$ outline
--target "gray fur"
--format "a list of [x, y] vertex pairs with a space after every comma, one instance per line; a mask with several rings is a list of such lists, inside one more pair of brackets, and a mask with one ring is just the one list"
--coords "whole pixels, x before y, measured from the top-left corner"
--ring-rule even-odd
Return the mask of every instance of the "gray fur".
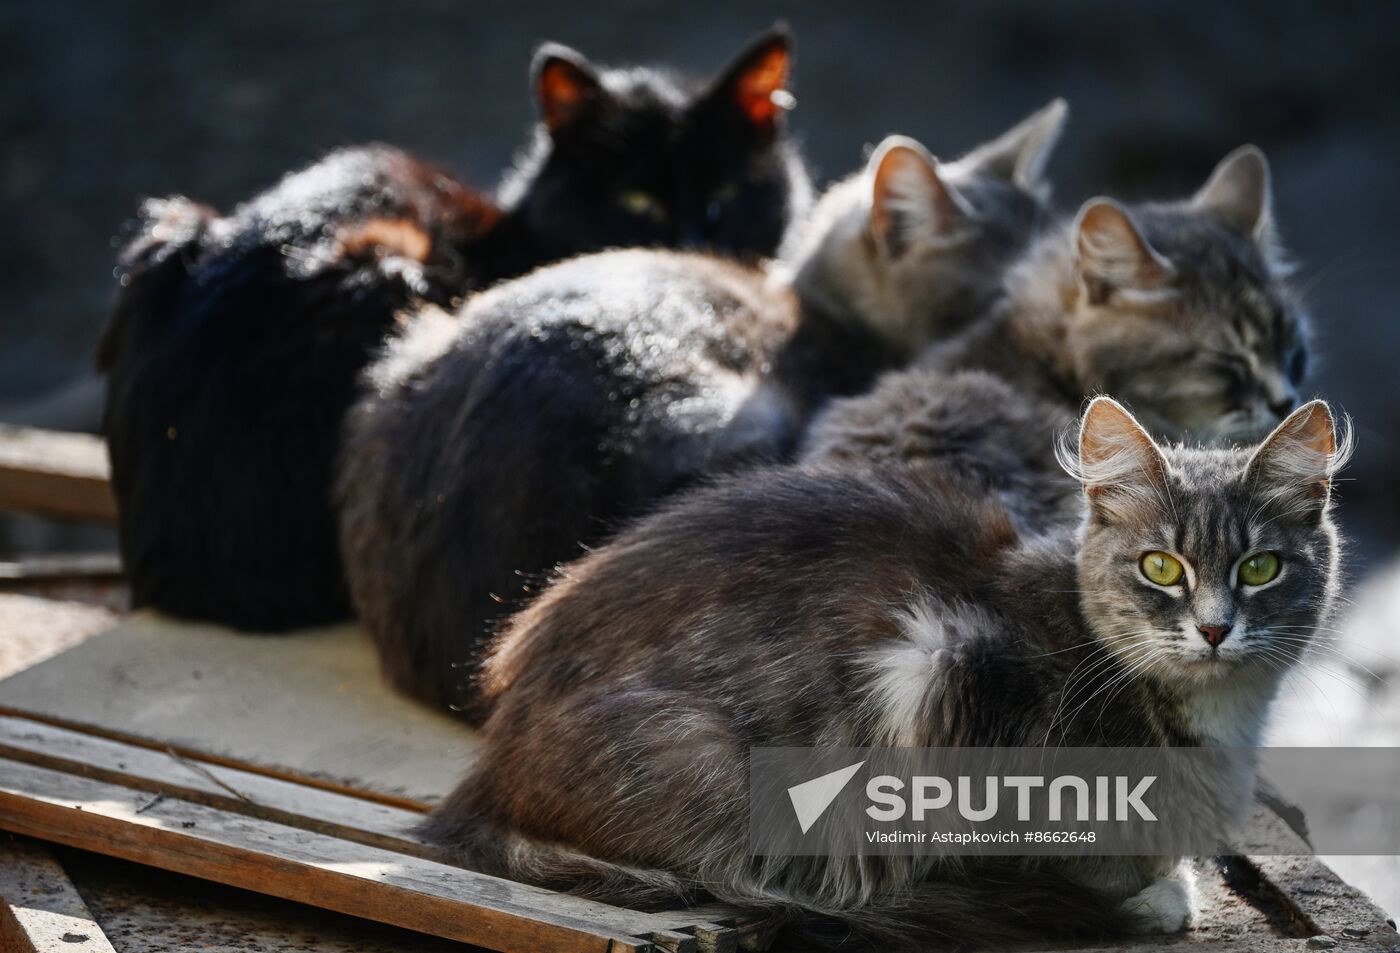
[[[431, 704], [481, 716], [474, 675], [481, 647], [497, 619], [532, 595], [538, 580], [668, 494], [704, 478], [790, 456], [809, 417], [826, 400], [866, 390], [879, 371], [906, 363], [926, 342], [981, 308], [1000, 271], [1028, 242], [1041, 220], [1043, 185], [1036, 176], [1064, 108], [1053, 104], [999, 146], [948, 166], [946, 187], [961, 191], [967, 214], [953, 221], [933, 214], [945, 191], [921, 191], [938, 173], [923, 147], [902, 139], [883, 145], [866, 170], [827, 193], [814, 214], [806, 242], [771, 273], [706, 256], [640, 251], [611, 252], [561, 263], [477, 296], [452, 318], [435, 311], [414, 315], [366, 375], [366, 393], [349, 417], [339, 477], [342, 549], [357, 613], [377, 644], [386, 673], [398, 688]], [[874, 247], [870, 229], [877, 210], [896, 242]], [[883, 169], [885, 194], [874, 194]]]
[[[1280, 678], [1330, 612], [1338, 580], [1339, 543], [1329, 514], [1330, 480], [1347, 452], [1324, 405], [1310, 403], [1258, 451], [1157, 447], [1120, 406], [1101, 398], [1087, 412], [1081, 434], [1088, 505], [1081, 529], [1021, 540], [996, 500], [948, 481], [936, 467], [777, 467], [689, 494], [577, 562], [505, 629], [484, 672], [493, 705], [478, 764], [427, 825], [430, 836], [471, 867], [622, 902], [704, 894], [756, 909], [834, 918], [885, 949], [925, 949], [932, 945], [998, 946], [1013, 939], [1119, 928], [1140, 914], [1165, 930], [1179, 928], [1185, 916], [1150, 909], [1152, 897], [1185, 897], [1185, 887], [1164, 888], [1166, 861], [1126, 858], [948, 862], [925, 858], [752, 858], [747, 855], [746, 753], [750, 746], [1038, 746], [1237, 745], [1255, 742]], [[1146, 583], [1137, 565], [1144, 549], [1169, 548], [1194, 563], [1193, 586], [1172, 593]], [[1250, 593], [1227, 584], [1238, 557], [1257, 548], [1277, 551], [1285, 567], [1276, 584]], [[1231, 647], [1182, 636], [1184, 625], [1212, 621], [1223, 604], [1245, 622]], [[1121, 511], [1101, 505], [1106, 495], [1146, 484], [1160, 489], [1161, 506]]]
[[889, 373], [871, 393], [835, 401], [811, 425], [800, 456], [810, 462], [857, 463], [863, 458], [943, 466], [952, 477], [997, 493], [1023, 529], [1077, 519], [1077, 494], [1052, 464], [1052, 436], [1096, 393], [1109, 393], [1128, 404], [1154, 435], [1226, 445], [1259, 439], [1296, 406], [1307, 361], [1307, 322], [1279, 250], [1269, 207], [1267, 164], [1259, 151], [1247, 146], [1225, 158], [1199, 193], [1184, 201], [1127, 207], [1100, 198], [1087, 203], [1074, 218], [1045, 233], [1006, 275], [1004, 295], [983, 321], [927, 351], [914, 368]]

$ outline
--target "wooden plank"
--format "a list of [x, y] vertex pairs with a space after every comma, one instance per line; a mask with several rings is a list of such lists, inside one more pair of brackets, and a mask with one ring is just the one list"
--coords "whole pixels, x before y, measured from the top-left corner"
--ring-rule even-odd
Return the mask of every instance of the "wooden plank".
[[118, 953], [483, 953], [480, 948], [221, 885], [68, 848], [54, 847], [53, 851]]
[[0, 708], [92, 728], [220, 761], [231, 761], [290, 776], [306, 778], [420, 804], [434, 804], [455, 786], [475, 759], [478, 739], [461, 721], [400, 696], [385, 685], [372, 644], [364, 632], [351, 625], [297, 632], [293, 637], [256, 638], [216, 626], [182, 623], [143, 611], [125, 618], [111, 631], [0, 682]]
[[372, 800], [181, 755], [175, 751], [153, 749], [22, 718], [0, 715], [0, 756], [48, 768], [198, 803], [414, 856], [429, 857], [434, 851], [413, 832], [423, 813]]
[[687, 953], [697, 950], [694, 937], [663, 928], [654, 929], [650, 916], [259, 819], [7, 759], [0, 759], [0, 827], [22, 834], [433, 935], [496, 949], [526, 953], [620, 953], [661, 948]]
[[0, 583], [8, 584], [71, 581], [112, 581], [122, 576], [122, 566], [119, 553], [76, 553], [32, 556], [9, 561], [0, 561]]
[[110, 471], [105, 445], [101, 439], [87, 434], [65, 433], [0, 424], [0, 510], [29, 512], [61, 519], [116, 523], [118, 510], [110, 484]]
[[63, 869], [46, 848], [34, 842], [8, 837], [0, 839], [0, 951], [7, 953], [115, 953], [113, 947]]

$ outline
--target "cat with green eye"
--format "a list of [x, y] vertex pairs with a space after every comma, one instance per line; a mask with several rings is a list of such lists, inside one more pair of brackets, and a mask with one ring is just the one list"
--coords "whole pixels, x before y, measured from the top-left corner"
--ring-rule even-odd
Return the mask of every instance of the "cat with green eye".
[[[347, 426], [340, 481], [342, 544], [356, 609], [395, 685], [423, 700], [479, 719], [481, 695], [474, 674], [487, 635], [505, 614], [524, 605], [543, 577], [671, 494], [716, 475], [789, 457], [809, 417], [832, 396], [861, 393], [880, 371], [906, 363], [926, 344], [976, 314], [996, 295], [1003, 270], [1046, 222], [1044, 167], [1066, 117], [1066, 105], [1058, 100], [955, 161], [940, 161], [913, 139], [889, 136], [856, 173], [829, 188], [779, 260], [758, 269], [718, 256], [623, 250], [572, 259], [486, 291], [451, 316], [428, 310], [409, 319], [368, 372], [366, 392]], [[617, 212], [660, 219], [671, 215], [679, 195], [630, 184], [609, 194]], [[722, 175], [692, 199], [723, 222], [730, 207], [751, 197]]]
[[[1187, 573], [1182, 559], [1164, 551], [1152, 551], [1143, 556], [1140, 564], [1143, 576], [1150, 582], [1158, 586], [1169, 587], [1185, 584]], [[1274, 580], [1281, 570], [1281, 563], [1277, 554], [1270, 552], [1257, 552], [1242, 559], [1236, 570], [1237, 583], [1246, 586], [1262, 586]]]
[[[428, 836], [474, 869], [628, 904], [701, 894], [772, 916], [833, 917], [879, 950], [986, 949], [1115, 930], [1173, 933], [1193, 918], [1191, 868], [1171, 856], [932, 857], [771, 857], [757, 865], [749, 852], [748, 746], [929, 747], [1249, 747], [1259, 744], [1273, 698], [1337, 599], [1341, 557], [1330, 505], [1332, 479], [1350, 451], [1348, 431], [1319, 400], [1297, 409], [1256, 447], [1203, 448], [1157, 443], [1123, 406], [1102, 396], [1090, 404], [1065, 458], [1081, 501], [1083, 521], [1038, 535], [1018, 534], [997, 497], [952, 483], [935, 468], [788, 466], [721, 481], [669, 505], [581, 559], [504, 628], [482, 673], [493, 706], [472, 771], [429, 821]], [[1245, 772], [1214, 792], [1226, 810], [1251, 804], [1253, 780]]]

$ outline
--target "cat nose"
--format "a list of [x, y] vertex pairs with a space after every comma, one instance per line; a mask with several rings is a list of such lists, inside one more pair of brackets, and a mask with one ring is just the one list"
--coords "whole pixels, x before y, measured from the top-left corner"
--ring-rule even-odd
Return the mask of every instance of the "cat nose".
[[1268, 406], [1273, 413], [1280, 418], [1286, 417], [1294, 408], [1296, 404], [1296, 399], [1291, 395], [1276, 399], [1270, 401]]
[[1223, 642], [1230, 632], [1232, 627], [1229, 625], [1198, 625], [1198, 630], [1201, 634], [1207, 643], [1213, 647], [1217, 647]]

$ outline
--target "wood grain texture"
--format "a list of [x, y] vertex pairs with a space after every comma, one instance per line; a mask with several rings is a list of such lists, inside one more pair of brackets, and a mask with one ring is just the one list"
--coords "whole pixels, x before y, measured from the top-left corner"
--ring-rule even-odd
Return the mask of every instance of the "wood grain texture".
[[42, 716], [175, 749], [376, 794], [422, 805], [435, 803], [455, 786], [474, 760], [478, 744], [475, 734], [456, 719], [401, 697], [384, 684], [371, 641], [354, 625], [302, 631], [292, 638], [257, 638], [214, 626], [184, 623], [143, 611], [127, 616], [111, 631], [0, 682], [0, 708]]
[[0, 510], [28, 512], [60, 519], [116, 523], [117, 505], [110, 486], [110, 471], [105, 445], [101, 439], [87, 434], [66, 433], [5, 425], [0, 425]]
[[0, 836], [0, 952], [9, 953], [115, 953], [113, 947], [62, 867], [44, 846], [24, 839]]
[[52, 849], [118, 953], [483, 953], [482, 949], [308, 906], [55, 845]]
[[0, 715], [0, 756], [145, 791], [202, 804], [423, 858], [431, 855], [431, 850], [412, 830], [424, 817], [420, 812], [181, 755], [173, 751], [144, 747], [27, 719]]
[[660, 949], [695, 953], [696, 938], [652, 923], [649, 916], [227, 811], [20, 762], [0, 758], [0, 827], [22, 834], [380, 922], [493, 949], [529, 953], [619, 953]]

